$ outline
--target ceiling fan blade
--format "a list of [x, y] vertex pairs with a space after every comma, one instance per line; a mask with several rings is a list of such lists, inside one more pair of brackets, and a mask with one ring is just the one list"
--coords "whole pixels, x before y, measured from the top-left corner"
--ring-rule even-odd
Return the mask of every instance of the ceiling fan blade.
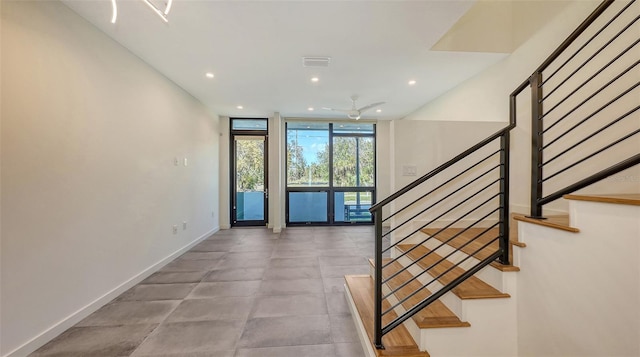
[[376, 102], [378, 103], [373, 103], [363, 107], [357, 110], [360, 112], [364, 112], [365, 111], [373, 108], [380, 105], [385, 104], [385, 102]]
[[351, 111], [350, 109], [339, 109], [326, 107], [322, 107], [323, 110], [328, 110], [342, 112], [347, 113]]

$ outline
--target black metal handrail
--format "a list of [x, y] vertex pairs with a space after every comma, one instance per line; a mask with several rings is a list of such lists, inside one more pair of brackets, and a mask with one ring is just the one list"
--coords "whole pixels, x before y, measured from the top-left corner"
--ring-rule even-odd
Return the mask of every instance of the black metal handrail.
[[[525, 81], [510, 96], [510, 119], [508, 125], [434, 169], [370, 208], [374, 217], [376, 234], [375, 272], [374, 343], [378, 348], [382, 348], [382, 336], [408, 319], [487, 265], [497, 260], [506, 265], [510, 264], [508, 241], [509, 217], [509, 158], [510, 132], [516, 125], [516, 96], [529, 86]], [[382, 301], [425, 275], [442, 262], [452, 257], [455, 252], [465, 248], [491, 230], [498, 228], [497, 236], [485, 243], [478, 249], [438, 274], [434, 273], [429, 281], [386, 310], [382, 311]], [[386, 294], [382, 293], [383, 286], [403, 272], [473, 228], [482, 228], [481, 233], [477, 234], [456, 250], [437, 259], [434, 263]], [[473, 214], [480, 214], [480, 219], [474, 219], [449, 238], [441, 238], [442, 243], [429, 251], [383, 279], [383, 270], [412, 251], [455, 225], [460, 224]], [[432, 293], [385, 325], [381, 324], [383, 317], [408, 300], [437, 282], [444, 276], [453, 272], [475, 257], [473, 265]], [[432, 224], [437, 224], [440, 219], [459, 209], [464, 210], [448, 223], [438, 228], [437, 232], [427, 236], [412, 248], [398, 254], [388, 263], [383, 263], [383, 255], [393, 249]], [[400, 235], [400, 230], [419, 217], [430, 212], [434, 216], [416, 228], [408, 228], [409, 233]], [[382, 209], [406, 196], [411, 198], [409, 203], [395, 209], [384, 218]], [[433, 187], [423, 187], [425, 183], [444, 175], [444, 179]], [[393, 219], [395, 225], [384, 233], [382, 223]], [[477, 253], [492, 249], [489, 255], [483, 259], [476, 257]], [[392, 242], [387, 248], [383, 247], [383, 238], [389, 238]], [[497, 214], [497, 222], [490, 224], [485, 223]], [[430, 200], [427, 204], [421, 205], [425, 200]], [[494, 150], [491, 145], [499, 145]], [[475, 154], [480, 158], [472, 159]], [[473, 203], [474, 198], [480, 201]]]
[[[638, 89], [640, 81], [635, 81], [625, 88], [619, 89], [623, 80], [632, 81], [638, 76], [634, 70], [640, 62], [637, 45], [640, 41], [630, 30], [639, 27], [640, 14], [630, 14], [634, 0], [630, 1], [613, 13], [607, 21], [597, 29], [592, 28], [597, 19], [606, 15], [615, 0], [606, 0], [600, 4], [588, 18], [540, 65], [529, 79], [532, 85], [532, 118], [531, 217], [543, 218], [543, 206], [562, 197], [636, 165], [640, 164], [640, 154], [632, 153], [630, 157], [622, 157], [621, 147], [640, 132], [640, 128], [632, 127], [618, 137], [604, 138], [605, 131], [610, 133], [613, 126], [629, 123], [628, 118], [637, 118], [639, 99], [629, 108], [625, 108], [623, 103], [639, 98]], [[612, 71], [613, 66], [625, 59], [630, 60], [631, 64], [601, 80], [604, 83], [589, 93], [584, 93], [596, 78], [605, 77], [607, 70]], [[571, 157], [568, 163], [554, 171], [549, 167], [552, 162], [558, 163], [571, 155], [578, 156], [577, 150], [589, 146], [595, 146], [580, 157]], [[576, 179], [575, 167], [590, 164], [591, 174]], [[591, 30], [595, 32], [573, 52], [572, 46], [583, 34]], [[611, 165], [592, 160], [599, 155], [612, 155], [616, 161]], [[587, 78], [573, 88], [568, 88], [570, 80], [575, 78], [579, 73]], [[562, 106], [568, 103], [570, 98], [576, 104], [562, 112]], [[546, 101], [554, 97], [558, 97], [549, 109], [545, 108]], [[601, 45], [589, 52], [589, 47], [598, 40], [602, 41]], [[546, 70], [557, 63], [561, 63], [545, 77]], [[625, 33], [631, 38], [628, 43], [620, 43]], [[622, 108], [624, 113], [610, 114], [610, 110]], [[551, 88], [551, 78], [556, 78], [558, 84]], [[614, 54], [612, 58], [605, 58], [606, 50]], [[590, 110], [589, 114], [580, 114], [579, 109]], [[579, 53], [587, 58], [576, 62]], [[616, 92], [607, 99], [605, 91]], [[594, 63], [599, 58], [604, 65], [599, 66]], [[554, 148], [558, 143], [564, 143], [565, 147]], [[595, 103], [598, 98], [606, 101], [602, 104]], [[616, 44], [623, 49], [617, 51], [612, 44]], [[594, 129], [586, 128], [587, 123], [594, 125]], [[560, 97], [561, 89], [569, 93]], [[552, 112], [559, 115], [555, 119], [550, 116]], [[604, 144], [593, 144], [599, 138]], [[570, 72], [562, 78], [562, 70]], [[567, 59], [560, 58], [570, 52]], [[554, 191], [546, 195], [545, 189]], [[578, 134], [578, 129], [588, 132]], [[631, 19], [624, 20], [627, 13]], [[612, 30], [612, 35], [604, 30]], [[596, 108], [587, 108], [588, 104]], [[563, 129], [560, 124], [569, 127]]]
[[[569, 119], [591, 100], [631, 74], [640, 61], [636, 61], [600, 86], [595, 92], [580, 98], [577, 94], [624, 56], [634, 55], [633, 49], [640, 40], [633, 42], [601, 67], [586, 75], [587, 79], [545, 111], [543, 104], [551, 100], [592, 61], [637, 23], [640, 16], [635, 17], [610, 38], [575, 69], [571, 70], [568, 66], [589, 48], [589, 44], [602, 36], [621, 21], [634, 0], [625, 5], [545, 78], [543, 72], [556, 63], [568, 50], [615, 1], [604, 0], [535, 71], [509, 95], [509, 124], [503, 128], [417, 179], [370, 208], [375, 224], [375, 269], [374, 342], [377, 348], [383, 348], [382, 337], [386, 334], [494, 261], [509, 265], [509, 184], [510, 132], [516, 125], [516, 104], [518, 96], [527, 88], [531, 88], [532, 110], [532, 125], [531, 208], [532, 216], [542, 216], [541, 206], [569, 193], [587, 186], [623, 170], [640, 163], [640, 154], [636, 154], [543, 197], [543, 183], [636, 135], [640, 130], [632, 130], [582, 158], [576, 159], [566, 167], [547, 177], [543, 177], [543, 167], [558, 160], [593, 138], [636, 113], [640, 106], [631, 109], [562, 149], [545, 162], [543, 158], [544, 150], [567, 136], [609, 106], [615, 104], [638, 87], [640, 83], [634, 84], [560, 134], [545, 145], [544, 138], [561, 127], [558, 123]], [[402, 273], [417, 268], [424, 259], [430, 259], [418, 272], [383, 294], [383, 287]], [[383, 311], [382, 302], [416, 281], [420, 281], [421, 285]], [[400, 259], [405, 259], [419, 247], [427, 244], [434, 249], [413, 257], [411, 262], [405, 262], [399, 270], [391, 266]], [[560, 111], [570, 98], [578, 104], [552, 122], [549, 113]], [[465, 243], [454, 248], [450, 243], [474, 229], [478, 230]], [[468, 248], [462, 258], [455, 262], [448, 261], [475, 242], [481, 246], [470, 253]], [[431, 293], [413, 306], [406, 306], [412, 298], [425, 291]], [[404, 311], [383, 325], [383, 317], [401, 307]], [[456, 227], [475, 214], [481, 216], [460, 228]], [[435, 252], [446, 245], [451, 249], [443, 257]], [[428, 217], [425, 224], [409, 227], [422, 217]], [[559, 83], [554, 89], [547, 90], [554, 76]], [[433, 270], [445, 261], [450, 263], [446, 269]], [[382, 256], [393, 252], [393, 258], [384, 263]], [[385, 214], [383, 209], [394, 203], [393, 211]], [[393, 268], [393, 272], [383, 277], [384, 268]], [[392, 227], [384, 232], [382, 222], [390, 223]], [[445, 232], [455, 227], [457, 233], [446, 236]], [[429, 234], [416, 238], [430, 226]], [[571, 72], [567, 77], [558, 79], [564, 71]], [[429, 186], [436, 178], [444, 178], [439, 183]], [[441, 278], [456, 273], [455, 278], [446, 280]], [[389, 247], [383, 247], [383, 239], [389, 239]], [[433, 293], [426, 287], [438, 285]], [[489, 235], [492, 239], [480, 241], [481, 237]], [[415, 245], [409, 247], [398, 246], [410, 242]], [[448, 224], [439, 223], [447, 219], [453, 217]], [[489, 148], [498, 142], [498, 150]], [[490, 175], [497, 175], [497, 179], [490, 179]], [[498, 160], [497, 164], [491, 164], [491, 160]], [[396, 247], [401, 250], [395, 255]]]

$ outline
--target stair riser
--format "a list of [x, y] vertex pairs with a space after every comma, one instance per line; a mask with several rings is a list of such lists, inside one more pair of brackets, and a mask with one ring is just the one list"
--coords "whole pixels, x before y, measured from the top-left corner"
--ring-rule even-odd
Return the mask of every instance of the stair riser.
[[466, 304], [466, 313], [472, 326], [465, 328], [455, 328], [421, 329], [420, 334], [419, 346], [427, 346], [431, 356], [437, 357], [448, 356], [514, 356], [518, 355], [516, 340], [517, 342], [516, 327], [517, 329], [516, 312], [517, 308], [515, 299], [491, 299], [471, 300], [470, 304]]

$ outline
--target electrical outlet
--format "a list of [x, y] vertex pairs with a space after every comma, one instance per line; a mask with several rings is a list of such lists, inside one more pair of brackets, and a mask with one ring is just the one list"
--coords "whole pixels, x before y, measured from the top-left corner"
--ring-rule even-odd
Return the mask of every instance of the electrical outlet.
[[183, 221], [182, 225], [182, 229], [185, 230], [187, 229], [187, 222], [185, 221]]
[[177, 234], [178, 232], [178, 227], [177, 225], [173, 225], [173, 234]]
[[174, 166], [178, 166], [179, 165], [179, 161], [178, 157], [175, 157], [174, 160]]

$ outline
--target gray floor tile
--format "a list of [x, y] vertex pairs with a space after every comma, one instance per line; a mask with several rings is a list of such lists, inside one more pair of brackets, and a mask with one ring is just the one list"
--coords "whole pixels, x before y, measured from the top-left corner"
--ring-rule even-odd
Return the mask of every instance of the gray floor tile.
[[298, 294], [321, 294], [324, 290], [322, 279], [295, 279], [291, 280], [264, 280], [260, 286], [259, 295], [275, 295]]
[[204, 252], [190, 251], [179, 257], [179, 258], [183, 260], [220, 260], [227, 254], [224, 252]]
[[59, 356], [70, 357], [93, 356], [127, 356], [155, 329], [157, 325], [134, 325], [112, 326], [73, 327], [63, 333], [31, 355], [35, 357], [46, 356]]
[[217, 241], [206, 240], [193, 247], [190, 251], [195, 252], [227, 252], [236, 245], [239, 243], [232, 241], [227, 241], [223, 242]]
[[365, 357], [365, 354], [363, 350], [360, 342], [353, 342], [351, 343], [338, 343], [334, 344], [335, 352], [335, 357]]
[[294, 267], [315, 266], [319, 266], [318, 259], [314, 257], [310, 258], [302, 257], [304, 258], [272, 258], [269, 264], [269, 268], [274, 267], [278, 268], [287, 267]]
[[166, 320], [168, 322], [203, 321], [210, 320], [246, 320], [253, 307], [254, 301], [254, 297], [218, 297], [209, 299], [197, 299], [185, 300], [170, 314]]
[[352, 249], [342, 249], [326, 248], [328, 249], [323, 249], [319, 250], [318, 255], [319, 256], [327, 256], [325, 257], [332, 256], [368, 256], [355, 251]]
[[359, 265], [337, 266], [320, 266], [323, 279], [324, 278], [340, 278], [346, 275], [365, 275], [370, 273], [371, 265], [365, 264], [367, 265]]
[[260, 288], [261, 281], [236, 281], [232, 282], [221, 282], [201, 283], [197, 285], [186, 299], [194, 299], [230, 296], [251, 296], [257, 293]]
[[207, 271], [212, 270], [215, 266], [221, 262], [217, 260], [191, 260], [178, 258], [178, 259], [168, 264], [159, 271], [166, 272], [179, 272], [202, 271]]
[[207, 271], [197, 271], [193, 272], [157, 272], [153, 274], [139, 284], [162, 284], [185, 283], [197, 283], [201, 281], [203, 277], [207, 274]]
[[327, 304], [329, 314], [350, 314], [350, 310], [346, 299], [347, 299], [344, 292], [340, 292], [338, 293], [325, 293]]
[[289, 316], [318, 315], [328, 314], [324, 293], [315, 295], [280, 295], [260, 296], [255, 299], [255, 307], [250, 317], [266, 317]]
[[314, 242], [314, 247], [317, 249], [353, 249], [357, 248], [356, 243], [348, 240], [348, 238], [344, 238], [344, 240], [336, 241], [328, 241]]
[[364, 265], [368, 264], [367, 259], [362, 256], [334, 256], [324, 257], [324, 256], [319, 258], [320, 265], [327, 266], [337, 266], [360, 265]]
[[139, 354], [135, 354], [136, 357], [233, 357], [235, 354], [235, 350], [229, 350], [225, 351], [212, 351], [204, 352], [182, 353], [184, 352], [165, 354], [166, 353], [158, 354], [157, 353], [151, 354], [147, 354], [143, 355]]
[[117, 300], [125, 301], [138, 300], [180, 300], [186, 297], [197, 284], [149, 284], [147, 285], [138, 285], [127, 291], [118, 297]]
[[166, 354], [181, 354], [196, 353], [214, 351], [226, 351], [235, 349], [236, 343], [244, 325], [244, 321], [232, 320], [221, 320], [219, 321], [200, 321], [190, 322], [168, 323], [163, 324], [138, 347], [132, 356]]
[[271, 347], [282, 346], [305, 345], [327, 344], [331, 342], [330, 329], [330, 325], [328, 315], [314, 315], [312, 316], [295, 316], [249, 319], [238, 344], [239, 348]]
[[216, 267], [216, 269], [224, 269], [247, 268], [266, 268], [271, 260], [268, 256], [264, 258], [247, 259], [233, 258], [226, 258], [221, 261]]
[[359, 338], [357, 332], [356, 327], [351, 315], [330, 315], [331, 336], [334, 343], [353, 342], [359, 342]]
[[304, 258], [302, 257], [313, 258], [319, 256], [320, 251], [314, 248], [310, 248], [302, 250], [274, 250], [273, 255], [274, 258]]
[[344, 292], [345, 279], [342, 277], [338, 278], [323, 278], [324, 289], [325, 293], [333, 293]]
[[213, 270], [209, 274], [202, 280], [206, 282], [229, 281], [256, 280], [262, 280], [265, 270], [264, 268], [239, 268], [237, 269], [233, 269]]
[[239, 349], [235, 356], [238, 357], [331, 357], [335, 356], [334, 346], [329, 344], [324, 345], [316, 345], [294, 346], [270, 347], [246, 349]]
[[264, 276], [264, 280], [305, 279], [317, 279], [321, 278], [320, 269], [315, 266], [304, 266], [302, 267], [277, 267], [269, 268], [266, 272]]
[[180, 301], [170, 300], [165, 301], [126, 301], [114, 302], [101, 308], [77, 324], [76, 326], [110, 326], [140, 324], [157, 324], [162, 322], [180, 303]]
[[272, 252], [275, 248], [275, 244], [267, 245], [240, 244], [242, 245], [237, 245], [230, 249], [229, 252]]

